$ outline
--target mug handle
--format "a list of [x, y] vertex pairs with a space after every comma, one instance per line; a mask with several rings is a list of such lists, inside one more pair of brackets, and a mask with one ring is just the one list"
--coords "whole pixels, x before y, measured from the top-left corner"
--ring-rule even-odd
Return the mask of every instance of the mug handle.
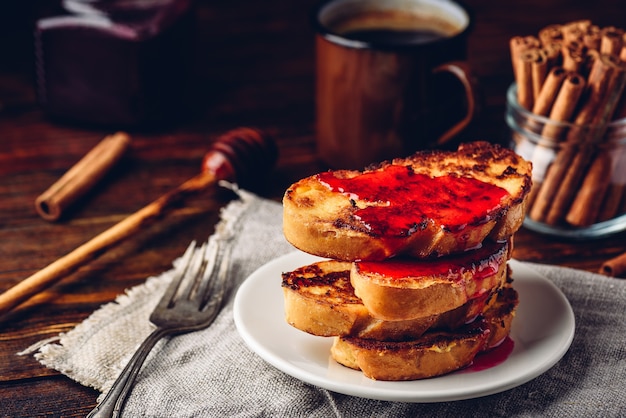
[[457, 123], [442, 134], [437, 141], [437, 145], [442, 145], [446, 143], [457, 135], [469, 125], [471, 121], [475, 118], [478, 112], [478, 84], [477, 80], [473, 75], [469, 65], [463, 61], [453, 61], [440, 65], [434, 69], [433, 73], [449, 72], [459, 80], [464, 88], [467, 100], [467, 108], [465, 116]]

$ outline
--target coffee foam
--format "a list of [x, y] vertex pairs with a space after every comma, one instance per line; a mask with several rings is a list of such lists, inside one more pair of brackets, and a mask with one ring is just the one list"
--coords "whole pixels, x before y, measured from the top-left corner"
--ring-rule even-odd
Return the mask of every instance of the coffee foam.
[[340, 0], [330, 3], [322, 9], [319, 15], [320, 23], [335, 34], [342, 35], [355, 30], [387, 29], [394, 30], [429, 30], [451, 37], [463, 31], [469, 24], [469, 16], [461, 7], [454, 3], [428, 0], [400, 1], [396, 0], [356, 2], [352, 0]]

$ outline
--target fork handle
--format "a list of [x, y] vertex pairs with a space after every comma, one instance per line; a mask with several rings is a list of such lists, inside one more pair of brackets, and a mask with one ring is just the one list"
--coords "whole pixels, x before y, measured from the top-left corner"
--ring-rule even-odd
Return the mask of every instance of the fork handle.
[[112, 386], [103, 400], [89, 413], [88, 418], [119, 417], [126, 398], [145, 360], [152, 349], [159, 340], [171, 332], [171, 330], [158, 327], [144, 340], [120, 374]]

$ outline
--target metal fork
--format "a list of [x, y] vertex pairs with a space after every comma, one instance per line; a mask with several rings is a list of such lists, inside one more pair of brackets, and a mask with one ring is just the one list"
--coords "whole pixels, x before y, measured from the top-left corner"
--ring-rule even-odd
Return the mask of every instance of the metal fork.
[[156, 343], [165, 336], [179, 334], [198, 330], [208, 327], [214, 320], [221, 309], [226, 291], [227, 270], [229, 263], [231, 246], [229, 240], [213, 240], [196, 249], [196, 243], [192, 241], [182, 258], [183, 265], [166, 290], [162, 298], [150, 316], [150, 321], [158, 327], [142, 343], [113, 385], [102, 402], [93, 409], [87, 417], [118, 417], [121, 412], [127, 396], [147, 356]]

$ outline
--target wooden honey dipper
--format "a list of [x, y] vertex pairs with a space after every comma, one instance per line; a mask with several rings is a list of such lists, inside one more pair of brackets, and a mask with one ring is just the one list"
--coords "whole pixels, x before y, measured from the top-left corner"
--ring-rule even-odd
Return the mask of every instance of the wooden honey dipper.
[[203, 159], [201, 173], [185, 182], [179, 186], [90, 240], [56, 261], [17, 284], [0, 295], [0, 316], [10, 311], [17, 306], [87, 263], [95, 259], [109, 249], [160, 219], [171, 209], [177, 206], [187, 198], [211, 187], [221, 180], [236, 182], [243, 187], [254, 185], [262, 176], [273, 168], [278, 156], [277, 148], [271, 137], [255, 129], [249, 128], [237, 128], [220, 136]]

